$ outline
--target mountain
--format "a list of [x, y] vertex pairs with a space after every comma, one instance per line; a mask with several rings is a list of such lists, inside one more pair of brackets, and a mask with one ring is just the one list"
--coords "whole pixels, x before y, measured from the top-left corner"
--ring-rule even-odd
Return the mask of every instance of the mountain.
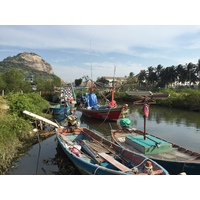
[[15, 56], [6, 58], [2, 61], [0, 63], [0, 72], [2, 72], [2, 73], [10, 69], [19, 69], [23, 74], [28, 75], [33, 75], [36, 77], [44, 78], [42, 77], [48, 78], [52, 78], [55, 76], [56, 76], [53, 71], [52, 66], [48, 63], [40, 56], [35, 53], [31, 53], [25, 52], [24, 53], [20, 53]]

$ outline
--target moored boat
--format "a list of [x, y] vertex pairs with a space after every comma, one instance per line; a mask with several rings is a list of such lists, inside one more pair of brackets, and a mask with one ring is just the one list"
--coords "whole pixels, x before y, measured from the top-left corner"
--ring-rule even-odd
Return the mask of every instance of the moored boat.
[[160, 165], [145, 156], [134, 153], [119, 146], [106, 139], [93, 131], [89, 130], [91, 129], [76, 127], [78, 128], [71, 129], [65, 128], [56, 128], [56, 135], [59, 143], [65, 153], [79, 170], [83, 174], [108, 175], [146, 175], [151, 174], [158, 175], [169, 175], [169, 173]]
[[146, 132], [146, 121], [148, 117], [149, 113], [149, 104], [156, 104], [156, 101], [153, 99], [163, 98], [167, 98], [171, 95], [167, 93], [161, 94], [154, 94], [148, 90], [148, 92], [144, 91], [138, 91], [129, 93], [129, 94], [134, 95], [138, 95], [142, 100], [135, 101], [134, 104], [142, 104], [143, 115], [144, 119], [144, 131], [139, 130], [134, 128], [130, 128], [130, 122], [129, 118], [120, 120], [120, 127], [115, 130], [111, 130], [111, 137], [113, 141], [122, 147], [128, 149], [134, 153], [139, 153], [146, 156], [155, 161], [161, 165], [168, 170], [170, 174], [179, 174], [183, 172], [189, 175], [200, 175], [200, 153], [195, 152], [180, 146], [174, 143], [155, 136], [151, 134]]
[[60, 146], [61, 146], [66, 155], [72, 161], [79, 171], [83, 174], [108, 175], [169, 175], [168, 171], [160, 165], [154, 161], [145, 156], [132, 152], [123, 148], [107, 139], [94, 131], [87, 128], [80, 128], [78, 124], [77, 118], [75, 115], [72, 117], [68, 117], [67, 125], [63, 127], [58, 124], [38, 115], [25, 110], [22, 112], [27, 115], [42, 121], [56, 127], [56, 137]]
[[98, 109], [94, 109], [82, 108], [81, 110], [83, 115], [87, 116], [88, 117], [104, 120], [111, 121], [117, 121], [119, 119], [123, 112], [124, 108], [124, 107], [111, 108], [103, 106], [99, 106], [101, 107], [98, 107]]
[[49, 112], [53, 114], [51, 115], [68, 115], [72, 113], [72, 110], [75, 110], [76, 102], [76, 98], [73, 89], [72, 85], [68, 85], [68, 86], [62, 88], [54, 87], [54, 92], [56, 93], [54, 94], [59, 93], [59, 97], [57, 96], [59, 102], [57, 103], [50, 102], [51, 106], [49, 108]]
[[128, 149], [134, 153], [138, 153], [147, 156], [161, 165], [168, 170], [169, 173], [173, 175], [178, 174], [184, 172], [188, 175], [200, 175], [200, 154], [192, 151], [173, 143], [152, 135], [146, 132], [144, 140], [144, 132], [133, 128], [127, 128], [124, 129], [111, 130], [111, 134], [113, 142], [117, 143], [119, 145], [124, 148]]
[[53, 114], [51, 115], [62, 115], [67, 114], [65, 115], [71, 114], [72, 107], [71, 106], [67, 106], [64, 104], [54, 104], [53, 106], [52, 104], [50, 108], [49, 106], [49, 112]]

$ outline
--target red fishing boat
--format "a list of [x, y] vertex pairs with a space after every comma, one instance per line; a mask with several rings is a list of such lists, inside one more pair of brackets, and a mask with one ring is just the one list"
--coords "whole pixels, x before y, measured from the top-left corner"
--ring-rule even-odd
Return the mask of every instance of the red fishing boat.
[[114, 98], [114, 94], [117, 89], [117, 88], [114, 87], [114, 77], [113, 79], [113, 83], [112, 87], [108, 88], [111, 90], [111, 101], [108, 101], [106, 98], [106, 105], [98, 105], [98, 101], [95, 93], [94, 92], [96, 88], [93, 86], [89, 88], [90, 92], [90, 93], [86, 95], [86, 104], [83, 105], [81, 109], [83, 115], [94, 118], [99, 119], [106, 121], [116, 121], [120, 118], [127, 114], [128, 110], [128, 106], [129, 105], [125, 104], [121, 106], [117, 106], [117, 104]]
[[97, 109], [94, 109], [82, 108], [82, 114], [88, 117], [110, 121], [117, 121], [121, 115], [124, 109], [125, 109], [124, 107], [112, 108], [107, 107], [103, 106], [101, 106]]

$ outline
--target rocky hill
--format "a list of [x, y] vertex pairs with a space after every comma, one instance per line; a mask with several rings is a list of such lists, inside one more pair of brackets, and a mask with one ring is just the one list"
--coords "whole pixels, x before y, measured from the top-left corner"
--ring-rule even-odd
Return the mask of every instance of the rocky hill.
[[26, 77], [30, 75], [33, 75], [34, 79], [48, 79], [52, 80], [56, 78], [54, 77], [59, 77], [55, 75], [51, 65], [44, 60], [43, 61], [42, 57], [34, 53], [30, 53], [24, 52], [25, 53], [20, 53], [15, 56], [6, 58], [2, 61], [0, 63], [0, 73], [4, 73], [9, 70], [13, 69], [21, 71], [24, 75]]
[[20, 53], [17, 55], [12, 57], [8, 57], [3, 60], [2, 63], [6, 63], [8, 64], [12, 63], [16, 65], [21, 65], [29, 67], [34, 69], [37, 70], [41, 71], [46, 72], [49, 74], [54, 74], [53, 70], [50, 64], [43, 60], [42, 57], [34, 53], [30, 53], [24, 52], [25, 53]]

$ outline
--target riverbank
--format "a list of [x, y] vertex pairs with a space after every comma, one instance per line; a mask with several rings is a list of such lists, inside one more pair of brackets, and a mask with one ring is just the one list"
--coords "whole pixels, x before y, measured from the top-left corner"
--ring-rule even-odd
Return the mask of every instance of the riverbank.
[[[175, 108], [191, 111], [200, 112], [200, 90], [198, 89], [193, 89], [187, 88], [185, 89], [178, 90], [172, 89], [161, 89], [156, 91], [152, 91], [154, 94], [159, 93], [167, 93], [170, 95], [169, 98], [159, 99], [155, 99], [157, 105], [166, 107]], [[115, 100], [124, 102], [133, 102], [139, 100], [137, 96], [132, 95], [128, 95], [124, 92], [117, 92], [115, 95]]]
[[[11, 94], [5, 97], [0, 97], [0, 156], [0, 174], [6, 174], [7, 170], [12, 166], [12, 162], [18, 157], [28, 150], [34, 144], [38, 142], [38, 135], [33, 130], [34, 125], [29, 118], [23, 115], [22, 111], [26, 109], [32, 110], [32, 111], [44, 116], [44, 113], [40, 112], [44, 109], [48, 107], [48, 102], [46, 101], [40, 96], [36, 94]], [[41, 132], [38, 133], [41, 134], [41, 139], [44, 139], [52, 134], [51, 132], [45, 135]], [[36, 104], [36, 100], [42, 103]]]

